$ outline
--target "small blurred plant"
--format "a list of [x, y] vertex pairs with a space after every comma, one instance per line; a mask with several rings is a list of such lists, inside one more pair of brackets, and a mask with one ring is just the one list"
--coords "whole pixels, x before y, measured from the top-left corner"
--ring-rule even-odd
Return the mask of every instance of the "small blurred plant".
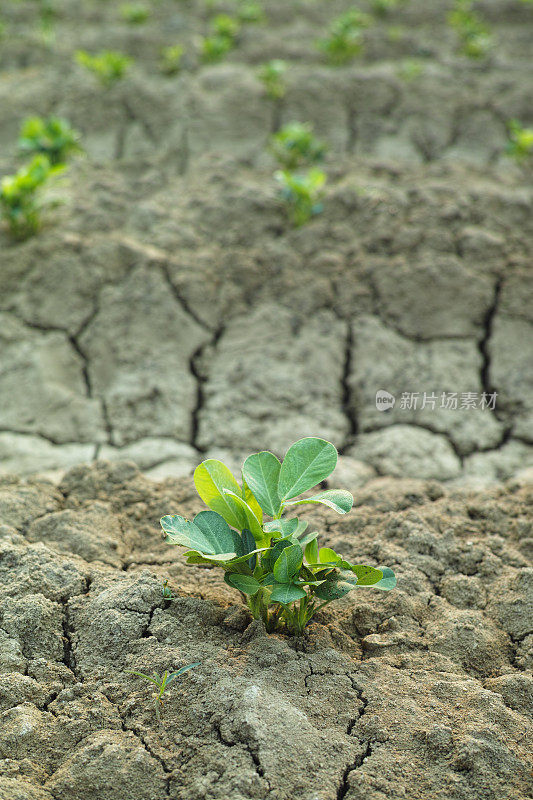
[[170, 76], [176, 74], [181, 71], [184, 48], [180, 45], [176, 45], [172, 46], [164, 47], [161, 51], [160, 69], [162, 73]]
[[372, 18], [354, 7], [334, 20], [329, 27], [327, 36], [317, 41], [317, 47], [324, 53], [331, 64], [339, 66], [347, 63], [360, 54], [363, 48], [363, 31], [372, 24]]
[[173, 597], [171, 589], [170, 589], [168, 580], [164, 580], [162, 586], [162, 594], [163, 598], [168, 599], [172, 599]]
[[292, 170], [321, 161], [326, 151], [326, 145], [315, 137], [313, 133], [313, 126], [309, 123], [304, 124], [296, 122], [286, 125], [270, 137], [269, 148], [280, 165], [287, 170]]
[[459, 51], [468, 57], [474, 59], [486, 58], [494, 46], [494, 39], [489, 27], [472, 8], [472, 0], [455, 0], [454, 7], [448, 18], [449, 23], [459, 39]]
[[266, 22], [266, 15], [262, 3], [257, 0], [241, 0], [236, 13], [238, 20], [244, 24], [257, 23], [262, 23]]
[[163, 705], [162, 697], [170, 685], [171, 682], [186, 672], [200, 664], [200, 662], [195, 662], [183, 667], [176, 671], [170, 673], [166, 670], [161, 677], [156, 671], [151, 676], [143, 673], [131, 670], [126, 670], [127, 673], [143, 678], [145, 680], [154, 684], [159, 691], [154, 694], [156, 718], [161, 722], [160, 710]]
[[508, 155], [516, 161], [522, 163], [533, 155], [533, 128], [524, 128], [518, 120], [514, 119], [508, 122], [509, 137], [506, 151]]
[[287, 170], [280, 170], [275, 173], [275, 177], [280, 187], [281, 196], [285, 204], [289, 220], [294, 227], [299, 227], [309, 222], [311, 218], [323, 210], [322, 198], [323, 198], [326, 176], [324, 172], [315, 168], [303, 173], [293, 173]]
[[121, 5], [120, 10], [121, 17], [128, 23], [132, 25], [139, 25], [144, 23], [150, 18], [150, 9], [142, 3], [126, 3]]
[[212, 19], [210, 26], [210, 35], [202, 38], [200, 42], [202, 61], [209, 63], [216, 62], [222, 58], [235, 47], [236, 42], [241, 26], [239, 20], [226, 14], [219, 14]]
[[422, 62], [416, 59], [406, 59], [399, 63], [397, 71], [398, 76], [404, 81], [409, 82], [417, 79], [423, 74], [424, 68]]
[[89, 71], [93, 73], [103, 86], [108, 87], [122, 79], [133, 62], [131, 58], [122, 53], [114, 51], [103, 51], [95, 55], [90, 54], [86, 51], [81, 50], [76, 52], [76, 59], [78, 63]]
[[377, 16], [381, 17], [385, 17], [391, 12], [400, 6], [402, 0], [371, 0], [370, 4], [372, 12]]
[[259, 79], [263, 85], [267, 96], [274, 100], [280, 100], [285, 96], [287, 89], [284, 79], [285, 74], [287, 70], [287, 66], [285, 62], [281, 60], [276, 59], [268, 62], [261, 66], [257, 74]]
[[41, 213], [47, 207], [54, 205], [43, 196], [43, 191], [53, 178], [65, 169], [63, 165], [52, 166], [48, 158], [42, 154], [37, 154], [28, 164], [23, 166], [16, 174], [3, 177], [0, 186], [0, 207], [1, 215], [6, 223], [10, 234], [13, 239], [20, 240], [26, 239], [37, 232], [41, 225]]
[[79, 132], [72, 128], [67, 120], [54, 116], [46, 118], [35, 116], [26, 119], [22, 126], [18, 142], [19, 149], [23, 152], [32, 154], [39, 153], [47, 156], [51, 165], [56, 165], [65, 162], [70, 153], [83, 152], [79, 142], [81, 138]]

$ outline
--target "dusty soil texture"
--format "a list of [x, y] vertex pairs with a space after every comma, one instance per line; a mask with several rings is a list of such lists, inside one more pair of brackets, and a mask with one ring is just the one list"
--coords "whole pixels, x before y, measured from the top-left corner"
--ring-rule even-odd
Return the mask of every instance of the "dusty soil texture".
[[[377, 474], [481, 483], [506, 479], [532, 464], [533, 377], [531, 372], [533, 199], [530, 169], [517, 166], [504, 156], [508, 118], [532, 125], [531, 51], [533, 8], [516, 0], [490, 0], [479, 5], [497, 40], [493, 55], [479, 63], [458, 55], [456, 36], [446, 23], [448, 3], [416, 0], [403, 4], [368, 30], [363, 55], [349, 67], [329, 68], [313, 44], [331, 20], [351, 3], [266, 0], [267, 23], [245, 26], [234, 51], [218, 65], [201, 65], [196, 44], [215, 11], [232, 11], [231, 1], [208, 8], [201, 0], [160, 0], [145, 25], [127, 25], [114, 2], [55, 0], [54, 36], [42, 34], [34, 2], [0, 3], [6, 30], [0, 55], [0, 175], [17, 166], [16, 140], [21, 122], [28, 114], [60, 113], [81, 131], [87, 158], [75, 160], [60, 191], [65, 201], [35, 239], [14, 246], [0, 233], [0, 470], [25, 474], [37, 471], [52, 474], [96, 457], [134, 460], [153, 477], [186, 475], [204, 454], [223, 454], [230, 459], [263, 447], [280, 454], [300, 435], [321, 435], [332, 440], [345, 456], [352, 483]], [[326, 210], [302, 230], [290, 230], [276, 192], [273, 161], [265, 148], [271, 131], [292, 120], [310, 121], [328, 145]], [[123, 82], [105, 91], [72, 58], [78, 48], [122, 50], [136, 60]], [[257, 77], [258, 65], [272, 58], [286, 58], [288, 93], [281, 104], [268, 100]], [[498, 394], [495, 410], [440, 409], [442, 392]], [[184, 70], [168, 78], [158, 68], [161, 47], [185, 44]], [[397, 396], [393, 413], [376, 411], [375, 394], [381, 388]], [[417, 410], [400, 408], [402, 392], [420, 392]], [[436, 407], [421, 408], [423, 392], [437, 396]], [[422, 72], [409, 78], [409, 59], [415, 58]]]
[[[342, 521], [330, 511], [307, 514], [328, 542], [350, 558], [394, 567], [400, 582], [390, 594], [358, 589], [321, 612], [301, 639], [266, 634], [215, 569], [186, 566], [181, 555], [160, 540], [157, 518], [166, 511], [190, 514], [199, 509], [190, 478], [151, 482], [129, 461], [74, 467], [59, 486], [38, 478], [4, 477], [0, 483], [0, 793], [1, 800], [226, 800], [383, 800], [387, 798], [461, 800], [523, 800], [531, 794], [531, 713], [533, 709], [533, 587], [531, 513], [532, 489], [516, 480], [492, 489], [463, 491], [434, 482], [377, 478], [358, 493], [355, 510]], [[149, 685], [125, 671], [161, 672], [195, 661], [202, 663], [169, 689], [158, 726]], [[162, 580], [168, 579], [174, 595], [170, 601], [162, 597]]]

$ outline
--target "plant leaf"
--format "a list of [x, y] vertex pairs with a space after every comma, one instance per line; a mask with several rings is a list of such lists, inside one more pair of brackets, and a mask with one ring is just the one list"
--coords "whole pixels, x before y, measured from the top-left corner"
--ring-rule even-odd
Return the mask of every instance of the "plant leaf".
[[322, 439], [309, 437], [299, 440], [289, 448], [281, 466], [278, 484], [278, 492], [282, 501], [293, 498], [312, 488], [329, 476], [336, 466], [338, 455], [334, 445]]
[[[256, 543], [252, 533], [246, 527], [242, 532], [241, 536], [242, 538], [244, 550], [245, 553], [249, 553], [255, 550]], [[252, 570], [254, 569], [257, 562], [257, 555], [253, 554], [249, 560], [249, 565]]]
[[379, 569], [383, 574], [383, 578], [372, 586], [379, 589], [387, 591], [395, 588], [397, 582], [396, 577], [392, 569], [387, 567], [383, 567]]
[[273, 572], [276, 579], [279, 583], [288, 583], [298, 572], [302, 564], [303, 558], [303, 554], [302, 549], [298, 543], [286, 548], [285, 547], [275, 562], [273, 568]]
[[290, 501], [285, 504], [288, 506], [300, 505], [307, 504], [322, 504], [334, 510], [340, 514], [345, 514], [349, 512], [353, 505], [353, 497], [349, 491], [335, 489], [333, 490], [327, 490], [316, 494], [309, 498], [296, 501]]
[[305, 590], [291, 583], [282, 583], [278, 584], [274, 584], [270, 600], [270, 602], [277, 602], [285, 605], [298, 600], [306, 596]]
[[278, 532], [282, 534], [284, 538], [295, 534], [299, 526], [299, 522], [298, 518], [293, 518], [289, 519], [278, 519], [269, 521], [264, 524], [263, 529], [264, 531], [269, 533]]
[[262, 524], [263, 520], [263, 511], [260, 506], [253, 494], [245, 479], [243, 474], [242, 497], [251, 509], [261, 524]]
[[317, 597], [326, 602], [341, 598], [357, 586], [357, 577], [354, 575], [341, 575], [335, 572], [332, 577], [328, 577], [325, 581], [315, 588], [314, 592]]
[[318, 556], [318, 560], [320, 564], [331, 564], [335, 565], [341, 560], [341, 556], [340, 556], [331, 548], [324, 547], [319, 549]]
[[250, 455], [245, 461], [242, 470], [243, 477], [264, 512], [270, 516], [274, 516], [278, 513], [281, 503], [278, 491], [278, 482], [281, 465], [275, 455], [268, 451], [264, 451]]
[[231, 531], [225, 520], [214, 511], [206, 511], [196, 516], [194, 521], [190, 522], [178, 515], [168, 515], [161, 518], [161, 526], [167, 535], [166, 540], [169, 544], [177, 544], [197, 551], [201, 553], [211, 555], [223, 553], [230, 553], [235, 557], [239, 545], [234, 537], [235, 533]]
[[246, 516], [243, 509], [235, 501], [233, 497], [223, 491], [226, 489], [236, 495], [241, 496], [241, 489], [228, 467], [216, 459], [207, 459], [198, 466], [194, 473], [194, 481], [198, 494], [208, 507], [222, 516], [231, 527], [241, 530], [246, 526]]
[[383, 577], [383, 571], [367, 565], [352, 565], [350, 569], [357, 577], [357, 586], [371, 586], [375, 585], [381, 581]]
[[305, 549], [305, 557], [308, 563], [311, 564], [318, 562], [318, 543], [316, 537], [306, 544]]
[[237, 589], [245, 594], [253, 595], [261, 588], [261, 584], [252, 576], [245, 575], [237, 573], [226, 573], [223, 578], [227, 584]]
[[179, 669], [169, 674], [166, 682], [167, 686], [171, 681], [193, 668], [199, 665], [202, 662], [194, 662]]
[[150, 676], [143, 673], [131, 670], [125, 670], [127, 674], [128, 673], [137, 676], [141, 677], [151, 682], [157, 686], [159, 689], [162, 682], [157, 680]]
[[241, 508], [244, 513], [246, 520], [244, 527], [248, 528], [251, 532], [256, 542], [260, 545], [264, 543], [268, 540], [268, 545], [270, 542], [269, 537], [265, 536], [261, 523], [255, 515], [251, 508], [241, 496], [228, 489], [223, 490], [224, 495], [232, 497], [237, 505]]
[[294, 545], [294, 542], [289, 538], [279, 540], [270, 548], [264, 553], [261, 559], [261, 565], [264, 571], [268, 572], [272, 571], [274, 563], [279, 557], [283, 549]]

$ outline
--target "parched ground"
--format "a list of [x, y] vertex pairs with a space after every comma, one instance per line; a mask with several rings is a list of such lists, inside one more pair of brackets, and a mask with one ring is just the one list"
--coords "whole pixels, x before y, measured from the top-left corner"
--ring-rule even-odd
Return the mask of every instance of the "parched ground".
[[[533, 125], [530, 68], [533, 8], [517, 0], [482, 2], [479, 9], [495, 33], [496, 47], [489, 60], [475, 63], [457, 54], [457, 42], [446, 21], [448, 3], [424, 0], [408, 1], [369, 30], [364, 55], [352, 65], [338, 69], [325, 66], [313, 42], [350, 2], [265, 2], [267, 24], [245, 26], [236, 49], [220, 65], [199, 65], [195, 39], [206, 31], [212, 11], [200, 0], [160, 0], [146, 25], [133, 27], [121, 20], [118, 2], [56, 0], [55, 38], [42, 39], [34, 1], [4, 2], [0, 9], [6, 28], [0, 54], [0, 174], [9, 173], [17, 164], [15, 144], [21, 122], [28, 114], [60, 113], [81, 131], [88, 158], [73, 162], [61, 192], [65, 201], [34, 240], [12, 246], [0, 233], [0, 471], [56, 473], [85, 460], [131, 458], [152, 476], [185, 475], [206, 454], [221, 454], [233, 461], [255, 449], [268, 448], [281, 455], [292, 440], [305, 435], [326, 436], [341, 450], [352, 485], [376, 474], [463, 482], [503, 480], [532, 464], [533, 379], [531, 374], [533, 198], [530, 172], [505, 159], [506, 123], [512, 116]], [[277, 196], [266, 142], [270, 132], [290, 120], [310, 121], [329, 146], [325, 211], [302, 230], [289, 230]], [[78, 48], [120, 50], [136, 58], [129, 77], [105, 91], [72, 60]], [[288, 94], [280, 105], [268, 101], [257, 78], [258, 65], [274, 57], [288, 60]], [[496, 410], [440, 409], [441, 393], [497, 393]], [[180, 42], [186, 45], [185, 68], [178, 77], [166, 78], [158, 70], [160, 48]], [[408, 410], [400, 407], [402, 392], [435, 393], [438, 407]], [[374, 394], [382, 388], [397, 396], [393, 413], [377, 412]], [[420, 76], [407, 80], [406, 60], [417, 58]]]
[[[33, 478], [4, 477], [0, 484], [0, 798], [7, 800], [259, 800], [427, 800], [523, 800], [531, 795], [531, 713], [533, 709], [533, 596], [531, 488], [516, 480], [481, 493], [442, 487], [438, 482], [377, 478], [357, 494], [355, 510], [341, 521], [330, 511], [307, 514], [327, 541], [350, 558], [394, 567], [399, 587], [388, 594], [358, 589], [320, 613], [301, 639], [266, 634], [215, 569], [187, 567], [178, 552], [161, 541], [157, 518], [167, 512], [190, 514], [199, 508], [190, 479], [150, 482], [130, 463], [101, 463], [73, 468], [59, 485]], [[158, 726], [149, 685], [125, 672], [173, 669], [194, 661], [202, 663], [170, 688]], [[173, 600], [162, 597], [162, 579], [169, 579]]]

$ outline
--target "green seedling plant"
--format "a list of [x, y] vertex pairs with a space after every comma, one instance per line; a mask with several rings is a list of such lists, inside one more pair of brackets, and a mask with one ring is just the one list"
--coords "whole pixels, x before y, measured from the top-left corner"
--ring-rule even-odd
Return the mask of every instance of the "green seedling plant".
[[412, 59], [404, 59], [398, 66], [397, 73], [400, 78], [406, 82], [410, 82], [415, 80], [423, 75], [424, 69], [423, 63], [420, 60], [411, 58]]
[[156, 718], [161, 722], [161, 716], [160, 712], [163, 705], [163, 696], [172, 682], [186, 672], [200, 664], [200, 662], [195, 662], [169, 673], [166, 669], [162, 676], [155, 671], [151, 676], [143, 673], [131, 670], [126, 670], [127, 673], [140, 677], [149, 682], [155, 685], [158, 691], [154, 694]]
[[286, 125], [270, 137], [269, 148], [281, 167], [287, 170], [292, 170], [322, 161], [327, 148], [323, 142], [316, 138], [313, 132], [313, 126], [309, 123], [294, 122]]
[[210, 35], [201, 39], [201, 57], [204, 62], [210, 63], [218, 61], [234, 48], [241, 28], [241, 24], [239, 20], [227, 14], [219, 14], [212, 19], [210, 26]]
[[90, 54], [86, 51], [81, 50], [76, 52], [76, 59], [78, 63], [92, 73], [104, 87], [109, 87], [123, 78], [133, 62], [131, 58], [122, 53], [114, 51], [103, 51], [95, 55]]
[[128, 3], [121, 5], [120, 10], [121, 17], [130, 25], [139, 25], [144, 23], [150, 18], [150, 9], [142, 3]]
[[494, 39], [489, 27], [472, 8], [472, 0], [455, 0], [454, 7], [448, 18], [449, 23], [459, 39], [459, 51], [464, 55], [473, 59], [481, 59], [486, 57], [494, 47]]
[[71, 127], [68, 121], [60, 117], [52, 116], [45, 118], [34, 116], [26, 119], [22, 126], [18, 142], [19, 149], [23, 152], [33, 154], [38, 153], [46, 155], [51, 165], [64, 164], [70, 154], [83, 152], [79, 142], [81, 137], [78, 131]]
[[280, 194], [285, 206], [289, 221], [293, 227], [300, 227], [306, 224], [315, 216], [323, 211], [323, 200], [326, 177], [324, 172], [315, 168], [302, 173], [294, 173], [287, 170], [276, 171], [274, 176], [280, 188]]
[[344, 596], [353, 589], [371, 586], [385, 590], [393, 589], [396, 583], [393, 570], [351, 563], [329, 547], [318, 548], [318, 532], [307, 532], [308, 523], [289, 514], [303, 504], [322, 505], [341, 514], [349, 513], [353, 504], [353, 496], [345, 490], [322, 490], [310, 497], [301, 497], [327, 478], [336, 466], [338, 455], [334, 445], [320, 438], [308, 437], [298, 441], [289, 448], [281, 463], [272, 452], [264, 451], [253, 454], [244, 461], [240, 485], [226, 465], [215, 459], [208, 459], [195, 468], [194, 481], [199, 495], [210, 510], [202, 511], [191, 522], [178, 515], [165, 515], [160, 521], [168, 543], [186, 548], [187, 564], [222, 567], [226, 584], [240, 591], [254, 618], [261, 619], [269, 632], [284, 628], [298, 637], [316, 613], [329, 603]]
[[370, 6], [373, 14], [379, 17], [384, 17], [396, 9], [400, 6], [402, 0], [371, 0]]
[[287, 64], [283, 60], [275, 59], [262, 65], [257, 74], [258, 78], [263, 85], [265, 92], [270, 99], [277, 101], [282, 100], [286, 93], [287, 87], [284, 78], [287, 71]]
[[41, 226], [42, 213], [44, 209], [55, 204], [45, 198], [44, 190], [51, 182], [53, 178], [63, 171], [64, 165], [52, 166], [48, 158], [44, 155], [38, 153], [28, 164], [23, 166], [16, 174], [3, 177], [0, 186], [0, 209], [1, 215], [7, 225], [11, 237], [16, 240], [23, 240], [36, 233]]
[[262, 4], [256, 0], [241, 0], [237, 9], [236, 15], [239, 21], [245, 24], [262, 23], [266, 22], [266, 15]]
[[182, 68], [182, 63], [184, 52], [183, 46], [179, 45], [164, 47], [161, 51], [160, 69], [163, 74], [170, 76], [174, 75], [180, 72]]
[[340, 66], [348, 63], [361, 53], [364, 45], [364, 30], [372, 24], [372, 17], [354, 8], [337, 17], [329, 26], [328, 35], [317, 42], [317, 46], [325, 55], [332, 65]]
[[168, 580], [164, 580], [162, 586], [162, 595], [164, 599], [173, 599], [172, 591], [169, 585], [169, 584]]
[[508, 122], [509, 139], [507, 146], [507, 154], [519, 163], [523, 163], [533, 155], [533, 128], [524, 128], [518, 120], [515, 119]]

